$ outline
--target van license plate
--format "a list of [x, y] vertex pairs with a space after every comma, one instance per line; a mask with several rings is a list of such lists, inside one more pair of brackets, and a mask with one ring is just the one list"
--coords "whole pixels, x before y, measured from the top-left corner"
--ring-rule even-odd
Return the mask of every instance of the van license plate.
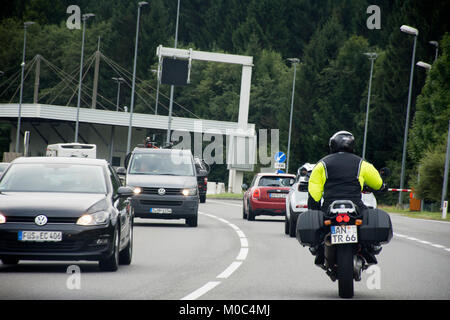
[[170, 208], [151, 208], [150, 211], [150, 213], [163, 214], [168, 214], [172, 213], [172, 209]]

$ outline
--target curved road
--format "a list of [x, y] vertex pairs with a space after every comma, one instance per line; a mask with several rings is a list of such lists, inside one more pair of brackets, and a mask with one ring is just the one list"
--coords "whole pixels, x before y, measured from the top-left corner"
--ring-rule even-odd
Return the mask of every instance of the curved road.
[[[45, 262], [23, 261], [17, 266], [0, 265], [0, 299], [140, 299], [171, 300], [188, 299], [255, 300], [337, 299], [337, 283], [331, 282], [324, 272], [313, 265], [313, 256], [294, 239], [284, 235], [284, 218], [262, 216], [251, 222], [242, 219], [242, 202], [230, 200], [209, 200], [200, 206], [199, 224], [197, 228], [188, 228], [182, 220], [155, 220], [135, 219], [133, 263], [129, 266], [121, 266], [116, 273], [100, 272], [96, 262]], [[355, 299], [450, 299], [450, 223], [419, 220], [392, 215], [395, 236], [378, 257], [379, 262], [376, 276], [363, 273], [363, 280], [355, 284]], [[67, 282], [74, 278], [66, 272], [69, 265], [80, 266], [80, 289], [68, 289]]]

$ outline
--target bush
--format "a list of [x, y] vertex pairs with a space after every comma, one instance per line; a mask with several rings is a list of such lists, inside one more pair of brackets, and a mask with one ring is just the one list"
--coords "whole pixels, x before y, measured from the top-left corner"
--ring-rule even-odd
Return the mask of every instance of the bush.
[[[445, 144], [441, 143], [434, 150], [428, 150], [421, 159], [419, 165], [419, 169], [420, 181], [416, 178], [413, 186], [418, 197], [427, 201], [437, 202], [440, 203], [442, 195], [442, 190], [444, 173], [445, 159]], [[448, 196], [448, 189], [447, 191], [447, 198]]]

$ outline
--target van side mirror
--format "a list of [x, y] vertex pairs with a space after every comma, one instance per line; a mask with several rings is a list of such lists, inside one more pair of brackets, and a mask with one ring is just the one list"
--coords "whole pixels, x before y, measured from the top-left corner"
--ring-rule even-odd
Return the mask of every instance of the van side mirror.
[[116, 169], [116, 173], [119, 175], [126, 175], [126, 169], [123, 167], [119, 167], [117, 168]]
[[133, 189], [129, 188], [131, 187], [122, 186], [120, 188], [119, 186], [117, 193], [119, 197], [130, 197], [134, 195]]

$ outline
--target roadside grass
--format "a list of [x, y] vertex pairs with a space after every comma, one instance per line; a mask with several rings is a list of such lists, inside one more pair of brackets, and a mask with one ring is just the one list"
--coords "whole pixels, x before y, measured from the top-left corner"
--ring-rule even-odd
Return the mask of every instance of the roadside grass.
[[[425, 219], [443, 221], [450, 221], [450, 212], [445, 219], [441, 219], [442, 213], [440, 212], [414, 211], [410, 211], [409, 209], [401, 209], [394, 206], [380, 205], [377, 207], [389, 213], [393, 213], [413, 218]], [[243, 200], [243, 193], [239, 194], [229, 193], [222, 193], [220, 194], [207, 194], [207, 199], [226, 199]]]
[[440, 212], [417, 211], [411, 211], [408, 209], [400, 209], [394, 206], [380, 205], [379, 204], [378, 208], [390, 213], [394, 213], [413, 218], [427, 219], [432, 220], [445, 221], [449, 221], [450, 223], [450, 214], [447, 214], [447, 215], [446, 219], [442, 219], [442, 213]]
[[229, 193], [221, 193], [219, 194], [207, 194], [207, 199], [229, 199], [242, 200], [243, 198], [243, 193], [239, 194]]

